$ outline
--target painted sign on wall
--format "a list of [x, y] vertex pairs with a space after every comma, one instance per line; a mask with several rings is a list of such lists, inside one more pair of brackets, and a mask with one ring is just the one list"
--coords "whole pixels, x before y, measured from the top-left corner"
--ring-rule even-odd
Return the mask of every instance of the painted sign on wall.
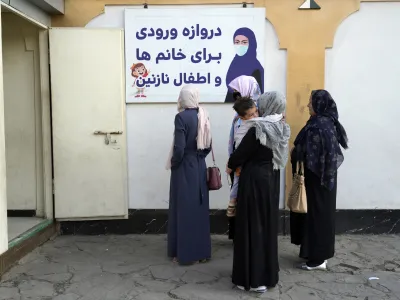
[[208, 9], [125, 9], [126, 90], [126, 103], [176, 102], [182, 85], [195, 84], [199, 88], [202, 102], [232, 102], [232, 92], [227, 85], [235, 78], [242, 75], [253, 76], [258, 82], [263, 92], [264, 86], [264, 67], [265, 8], [246, 8]]

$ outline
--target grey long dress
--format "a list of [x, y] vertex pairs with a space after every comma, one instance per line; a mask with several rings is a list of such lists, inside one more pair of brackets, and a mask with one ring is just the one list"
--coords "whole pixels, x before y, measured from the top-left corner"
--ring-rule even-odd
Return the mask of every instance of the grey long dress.
[[211, 246], [209, 216], [209, 193], [206, 181], [206, 166], [205, 157], [209, 154], [210, 149], [201, 151], [197, 150], [197, 128], [198, 124], [197, 109], [188, 109], [177, 114], [175, 119], [174, 146], [172, 159], [169, 210], [168, 237], [168, 257], [176, 257], [181, 264], [189, 263], [211, 257]]

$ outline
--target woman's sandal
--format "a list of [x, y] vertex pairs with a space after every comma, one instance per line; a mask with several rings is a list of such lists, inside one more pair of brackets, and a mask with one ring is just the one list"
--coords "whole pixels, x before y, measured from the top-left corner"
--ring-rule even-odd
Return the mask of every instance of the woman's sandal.
[[226, 215], [228, 216], [226, 217], [234, 217], [236, 214], [236, 207], [231, 205], [229, 205], [227, 211]]

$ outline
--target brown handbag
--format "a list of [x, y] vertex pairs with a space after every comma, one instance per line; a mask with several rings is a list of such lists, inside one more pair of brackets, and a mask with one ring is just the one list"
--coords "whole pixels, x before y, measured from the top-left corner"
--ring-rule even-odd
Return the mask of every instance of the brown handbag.
[[221, 174], [220, 169], [216, 166], [215, 159], [215, 158], [212, 145], [211, 146], [211, 150], [213, 162], [213, 166], [207, 168], [207, 183], [209, 190], [217, 190], [221, 189], [222, 185]]
[[292, 185], [291, 189], [288, 196], [288, 201], [287, 205], [289, 209], [293, 212], [298, 213], [307, 213], [307, 200], [304, 182], [304, 178], [303, 171], [304, 166], [302, 162], [299, 162], [299, 168], [293, 176]]

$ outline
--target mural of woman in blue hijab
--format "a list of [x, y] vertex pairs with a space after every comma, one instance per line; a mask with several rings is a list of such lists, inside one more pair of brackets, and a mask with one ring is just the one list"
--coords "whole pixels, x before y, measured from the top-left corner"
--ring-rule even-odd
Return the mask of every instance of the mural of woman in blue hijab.
[[226, 97], [225, 102], [234, 102], [233, 91], [228, 85], [236, 78], [242, 75], [245, 75], [254, 77], [258, 83], [262, 94], [264, 91], [264, 68], [260, 63], [257, 58], [257, 41], [254, 32], [248, 28], [244, 27], [236, 30], [233, 36], [233, 41], [236, 53], [235, 57], [232, 61], [227, 73], [226, 79], [226, 83], [228, 90]]

